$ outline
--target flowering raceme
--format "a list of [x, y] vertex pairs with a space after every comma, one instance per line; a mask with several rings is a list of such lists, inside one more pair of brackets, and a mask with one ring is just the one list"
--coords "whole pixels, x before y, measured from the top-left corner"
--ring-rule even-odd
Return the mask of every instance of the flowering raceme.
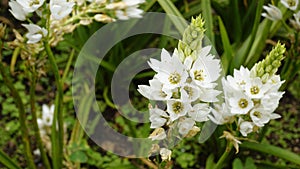
[[[173, 54], [171, 55], [164, 49], [162, 49], [161, 56], [161, 61], [154, 59], [150, 59], [149, 63], [150, 67], [157, 73], [149, 82], [150, 86], [144, 85], [139, 85], [138, 90], [142, 95], [151, 100], [162, 101], [166, 103], [166, 109], [161, 109], [155, 105], [155, 107], [149, 106], [150, 119], [151, 123], [151, 128], [155, 129], [149, 138], [153, 140], [173, 139], [169, 136], [175, 135], [176, 138], [189, 137], [195, 136], [200, 130], [200, 128], [196, 126], [198, 122], [204, 122], [209, 120], [208, 116], [212, 109], [210, 103], [218, 101], [217, 97], [221, 92], [214, 88], [217, 86], [216, 81], [220, 76], [221, 69], [220, 66], [220, 60], [216, 59], [214, 55], [210, 54], [212, 46], [195, 46], [192, 44], [200, 44], [203, 39], [204, 25], [203, 21], [200, 16], [195, 19], [192, 19], [192, 23], [185, 31], [182, 42], [180, 40], [179, 48], [174, 50]], [[166, 148], [162, 148], [160, 152], [163, 160], [168, 160], [169, 158], [166, 154], [171, 154]], [[194, 33], [192, 38], [187, 38], [190, 32]], [[163, 126], [168, 126], [169, 130], [166, 132]], [[189, 53], [184, 52], [186, 48], [191, 50]]]
[[221, 105], [213, 111], [213, 115], [209, 116], [212, 121], [218, 124], [237, 122], [238, 129], [243, 136], [247, 136], [250, 132], [255, 132], [273, 119], [280, 118], [280, 115], [273, 113], [278, 106], [280, 99], [284, 93], [279, 91], [279, 89], [283, 81], [280, 80], [280, 76], [275, 74], [280, 65], [285, 50], [284, 46], [278, 43], [277, 45], [264, 60], [258, 63], [250, 70], [242, 66], [239, 70], [234, 70], [233, 76], [230, 75], [223, 79], [222, 81], [225, 99], [225, 103], [221, 109]]

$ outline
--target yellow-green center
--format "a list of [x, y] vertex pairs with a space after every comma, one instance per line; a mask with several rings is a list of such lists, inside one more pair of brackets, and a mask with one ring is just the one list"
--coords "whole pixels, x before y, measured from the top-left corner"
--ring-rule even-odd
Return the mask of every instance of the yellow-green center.
[[203, 72], [205, 71], [201, 70], [197, 70], [195, 71], [194, 72], [194, 77], [196, 80], [203, 81], [205, 76]]
[[261, 118], [261, 113], [257, 111], [256, 111], [252, 114], [255, 116], [259, 118]]
[[292, 7], [296, 5], [296, 1], [294, 0], [288, 0], [287, 2], [290, 7]]
[[181, 78], [180, 74], [176, 72], [171, 74], [170, 75], [168, 79], [171, 84], [178, 84], [180, 82]]
[[243, 109], [247, 107], [248, 105], [248, 101], [246, 99], [242, 98], [241, 98], [238, 103], [239, 107]]
[[174, 113], [178, 114], [183, 111], [184, 107], [184, 105], [180, 102], [176, 101], [178, 102], [174, 102], [172, 105], [172, 109]]
[[253, 96], [254, 95], [258, 94], [260, 90], [258, 86], [253, 86], [250, 88], [250, 92]]

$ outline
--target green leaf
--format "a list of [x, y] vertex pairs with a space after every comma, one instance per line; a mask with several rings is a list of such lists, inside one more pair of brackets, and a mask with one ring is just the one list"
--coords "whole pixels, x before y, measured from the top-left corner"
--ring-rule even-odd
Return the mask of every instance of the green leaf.
[[7, 167], [7, 168], [12, 169], [20, 169], [20, 168], [12, 159], [11, 160], [9, 156], [5, 154], [1, 149], [0, 151], [0, 163]]
[[178, 16], [178, 17], [182, 18], [182, 20], [177, 18], [169, 18], [171, 19], [178, 30], [178, 31], [183, 33], [186, 27], [188, 26], [184, 19], [184, 17], [182, 15], [172, 2], [173, 1], [167, 0], [158, 0], [158, 2], [167, 14], [172, 15]]
[[233, 58], [233, 50], [231, 46], [229, 38], [225, 27], [221, 18], [219, 17], [218, 16], [220, 31], [221, 35], [221, 39], [223, 44], [224, 53], [222, 57], [221, 58], [222, 64], [225, 74], [227, 74], [229, 66]]
[[257, 169], [256, 165], [255, 165], [254, 161], [251, 157], [247, 157], [246, 160], [245, 165], [245, 169]]
[[242, 161], [238, 158], [237, 158], [235, 159], [234, 159], [233, 163], [232, 166], [233, 164], [233, 169], [243, 169], [243, 165]]
[[86, 154], [82, 151], [77, 151], [73, 152], [70, 156], [70, 159], [72, 162], [85, 163], [87, 162], [88, 158]]
[[215, 163], [214, 162], [214, 155], [212, 154], [210, 154], [206, 161], [206, 165], [205, 168], [214, 168]]
[[276, 156], [290, 162], [300, 165], [300, 156], [292, 152], [275, 146], [267, 144], [263, 144], [250, 142], [243, 142], [240, 146], [241, 148], [245, 148], [253, 150], [264, 153]]
[[211, 4], [210, 0], [203, 0], [201, 1], [202, 15], [205, 22], [206, 33], [205, 33], [211, 42], [212, 46], [215, 46], [215, 42], [213, 30], [213, 19], [212, 15]]

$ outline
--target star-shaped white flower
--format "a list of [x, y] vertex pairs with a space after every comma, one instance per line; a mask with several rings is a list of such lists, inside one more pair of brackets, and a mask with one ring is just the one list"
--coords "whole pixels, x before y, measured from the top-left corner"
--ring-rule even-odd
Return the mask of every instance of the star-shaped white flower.
[[247, 114], [251, 108], [252, 109], [254, 107], [253, 100], [252, 102], [251, 98], [241, 92], [237, 92], [233, 95], [235, 96], [230, 98], [229, 99], [230, 110], [232, 114]]
[[179, 133], [183, 136], [186, 136], [193, 127], [195, 125], [195, 121], [191, 118], [184, 118], [183, 120], [179, 121], [178, 125], [179, 129]]
[[256, 109], [251, 110], [250, 115], [251, 119], [255, 125], [259, 127], [263, 127], [264, 125], [265, 124], [269, 122], [271, 113], [267, 112], [264, 108], [260, 107], [258, 108], [254, 108]]
[[254, 124], [253, 122], [245, 121], [241, 118], [239, 118], [238, 122], [239, 126], [239, 130], [241, 134], [245, 137], [250, 133], [253, 131]]
[[149, 120], [150, 119], [151, 124], [150, 128], [157, 128], [163, 126], [167, 121], [168, 116], [166, 112], [162, 110], [157, 107], [153, 108], [150, 108], [149, 110], [150, 116]]
[[34, 12], [35, 11], [39, 8], [44, 4], [45, 0], [16, 0], [23, 8], [24, 11], [28, 13]]
[[150, 86], [144, 85], [139, 85], [137, 90], [145, 97], [151, 100], [156, 100], [161, 101], [165, 100], [170, 99], [172, 95], [172, 91], [167, 89], [164, 89], [163, 91], [163, 85], [157, 78], [153, 78], [155, 79], [149, 80], [149, 82]]
[[42, 116], [43, 124], [46, 126], [51, 126], [53, 121], [54, 109], [55, 108], [54, 105], [51, 105], [49, 108], [47, 105], [43, 104], [42, 107]]
[[281, 20], [282, 18], [282, 12], [277, 7], [270, 4], [267, 5], [269, 6], [263, 6], [263, 7], [266, 11], [266, 13], [262, 13], [262, 16], [267, 18], [273, 21]]
[[9, 9], [9, 10], [15, 18], [21, 21], [27, 20], [26, 19], [27, 14], [28, 16], [28, 12], [23, 9], [22, 5], [21, 5], [17, 2], [13, 0], [9, 2], [9, 5], [11, 9]]
[[27, 43], [30, 44], [36, 43], [40, 41], [43, 37], [47, 36], [48, 32], [45, 28], [42, 28], [37, 25], [31, 23], [29, 24], [22, 24], [22, 26], [24, 26], [29, 32], [25, 35], [28, 39]]
[[211, 111], [211, 107], [207, 104], [203, 103], [199, 103], [195, 105], [194, 105], [190, 111], [188, 113], [191, 118], [195, 121], [199, 122], [203, 122], [209, 120], [208, 117], [208, 116]]
[[266, 84], [263, 84], [261, 79], [257, 77], [258, 78], [252, 78], [245, 86], [245, 92], [250, 98], [254, 99], [258, 99], [262, 98], [267, 91], [268, 90], [270, 89], [270, 85]]
[[190, 112], [191, 108], [192, 108], [190, 103], [182, 102], [179, 100], [171, 99], [173, 100], [168, 100], [167, 103], [167, 111], [169, 114], [171, 122], [172, 121], [174, 121], [178, 119], [178, 118], [186, 115], [189, 110]]
[[73, 8], [73, 6], [76, 4], [73, 2], [68, 2], [65, 0], [50, 0], [50, 7], [51, 15], [54, 19], [59, 20], [63, 19], [65, 17], [70, 14]]
[[298, 6], [299, 2], [299, 0], [280, 0], [280, 1], [285, 7], [290, 9], [291, 10], [296, 10]]
[[199, 87], [198, 87], [194, 85], [189, 84], [185, 84], [183, 87], [182, 86], [180, 90], [181, 96], [181, 100], [185, 102], [192, 102], [196, 100], [200, 97], [200, 91]]

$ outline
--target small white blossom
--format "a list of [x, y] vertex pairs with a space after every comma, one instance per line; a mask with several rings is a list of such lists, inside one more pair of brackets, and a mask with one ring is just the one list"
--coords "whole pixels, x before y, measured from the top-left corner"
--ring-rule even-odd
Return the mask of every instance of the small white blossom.
[[9, 5], [11, 9], [9, 9], [9, 10], [15, 18], [21, 21], [27, 20], [26, 19], [27, 14], [28, 16], [28, 12], [24, 11], [23, 7], [17, 2], [13, 0], [14, 1], [10, 1], [9, 4]]
[[149, 109], [150, 117], [151, 124], [150, 128], [157, 128], [163, 126], [167, 121], [167, 119], [166, 119], [168, 116], [166, 112], [156, 107], [155, 108], [151, 108]]
[[49, 108], [48, 106], [44, 104], [43, 106], [42, 104], [42, 116], [43, 124], [46, 126], [51, 126], [53, 121], [54, 109], [55, 108], [54, 105], [51, 105]]
[[162, 140], [166, 138], [166, 134], [164, 129], [162, 128], [156, 128], [151, 134], [149, 137], [151, 139], [153, 140], [151, 141], [158, 140]]
[[254, 123], [247, 121], [245, 121], [241, 118], [240, 118], [238, 123], [239, 125], [239, 130], [241, 134], [245, 137], [250, 133], [253, 131]]
[[280, 2], [287, 8], [289, 8], [291, 10], [296, 10], [298, 6], [299, 0], [281, 0]]
[[232, 114], [247, 114], [251, 108], [253, 108], [254, 105], [251, 99], [246, 95], [240, 92], [236, 92], [234, 96], [235, 97], [229, 98], [229, 100], [230, 110]]
[[214, 106], [216, 107], [211, 110], [212, 114], [208, 115], [208, 118], [213, 122], [216, 124], [220, 125], [228, 123], [232, 123], [233, 119], [234, 121], [234, 116], [230, 111], [228, 107], [224, 102], [222, 105], [216, 105]]
[[281, 20], [282, 18], [282, 12], [277, 7], [270, 4], [267, 4], [270, 6], [263, 6], [263, 7], [266, 11], [266, 13], [262, 13], [262, 16], [269, 19], [273, 21]]
[[149, 81], [150, 86], [144, 85], [139, 85], [138, 87], [138, 91], [145, 97], [151, 100], [156, 100], [161, 101], [166, 100], [171, 98], [172, 94], [171, 90], [163, 89], [163, 83], [162, 83], [156, 78], [153, 79]]
[[254, 99], [258, 99], [262, 98], [267, 91], [270, 87], [268, 84], [263, 84], [261, 79], [257, 77], [258, 78], [252, 78], [245, 86], [245, 92], [250, 98]]
[[165, 148], [161, 148], [160, 151], [161, 159], [164, 161], [168, 160], [169, 162], [171, 160], [171, 156], [172, 152], [171, 150]]
[[167, 112], [168, 112], [170, 116], [170, 120], [173, 121], [174, 121], [180, 117], [184, 116], [186, 115], [188, 111], [190, 111], [192, 107], [191, 108], [191, 104], [186, 102], [182, 102], [178, 100], [172, 99], [174, 100], [168, 100], [167, 103]]
[[250, 114], [251, 119], [256, 126], [263, 127], [264, 125], [265, 124], [269, 122], [271, 113], [270, 112], [266, 112], [264, 108], [260, 107], [258, 108], [256, 108], [251, 111]]
[[17, 0], [18, 3], [22, 6], [24, 11], [28, 13], [30, 13], [35, 11], [39, 8], [44, 4], [45, 0]]
[[136, 7], [129, 7], [123, 10], [116, 10], [116, 15], [118, 19], [123, 20], [127, 20], [131, 18], [141, 18], [144, 11], [140, 9], [139, 9]]
[[42, 28], [37, 25], [31, 23], [29, 24], [22, 24], [22, 26], [24, 26], [29, 32], [25, 35], [28, 39], [27, 43], [30, 44], [36, 43], [40, 41], [43, 37], [47, 36], [48, 32], [45, 28]]
[[296, 12], [298, 13], [293, 14], [294, 18], [295, 19], [290, 19], [291, 24], [292, 24], [295, 29], [300, 30], [300, 11]]
[[195, 121], [199, 122], [203, 122], [209, 120], [208, 117], [208, 116], [211, 111], [211, 109], [208, 104], [203, 103], [199, 103], [195, 105], [194, 105], [191, 110], [191, 111], [188, 112], [189, 116]]
[[191, 129], [192, 129], [195, 124], [195, 121], [191, 118], [186, 118], [184, 119], [180, 121], [179, 121], [178, 125], [179, 129], [179, 133], [183, 136], [187, 135]]
[[73, 6], [76, 4], [73, 2], [68, 2], [65, 0], [50, 0], [50, 7], [51, 15], [54, 19], [59, 20], [63, 19], [65, 17], [70, 14], [73, 8]]

